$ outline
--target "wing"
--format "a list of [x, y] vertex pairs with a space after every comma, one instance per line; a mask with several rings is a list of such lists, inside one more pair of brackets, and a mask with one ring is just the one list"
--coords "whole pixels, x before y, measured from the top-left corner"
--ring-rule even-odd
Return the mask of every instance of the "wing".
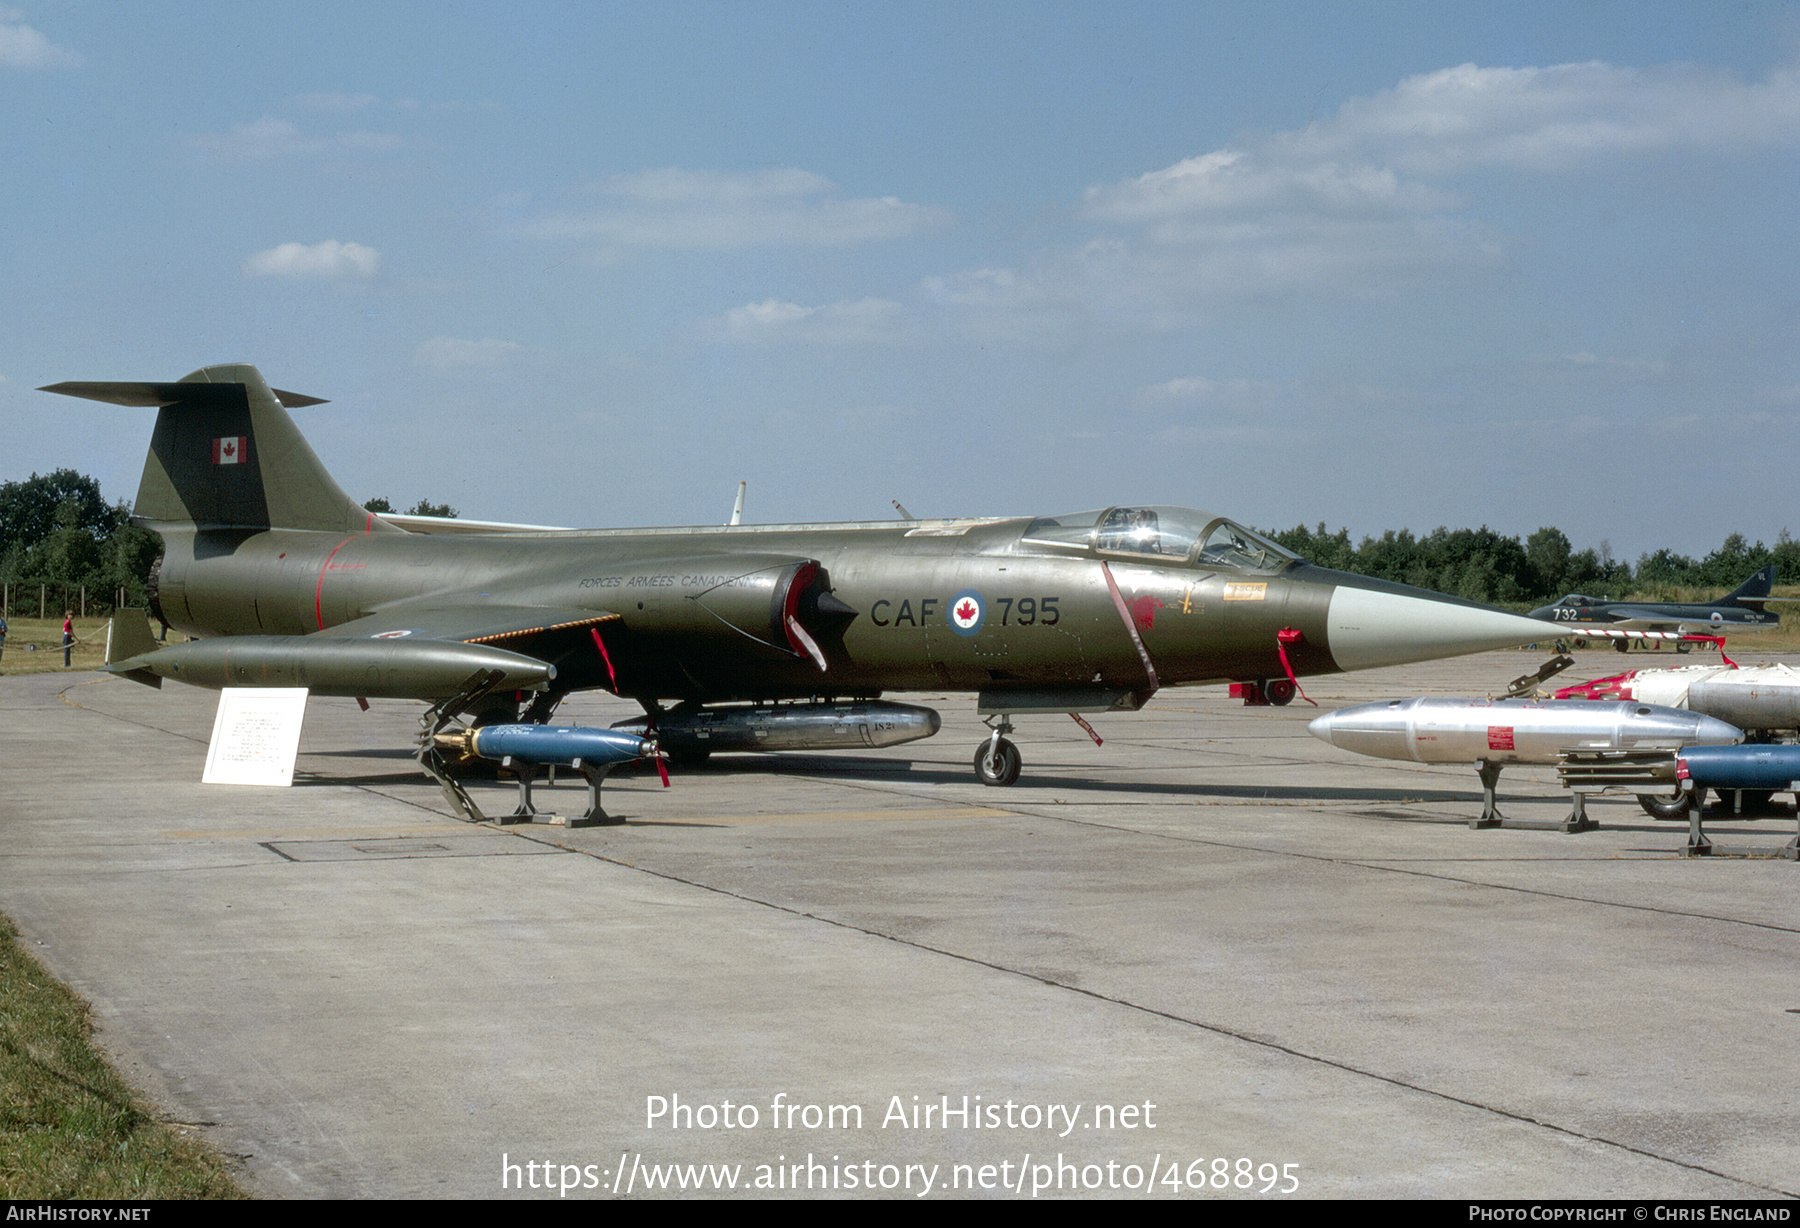
[[136, 653], [124, 660], [109, 659], [106, 670], [154, 686], [164, 678], [202, 687], [305, 687], [320, 695], [441, 700], [457, 695], [481, 677], [483, 686], [504, 690], [567, 690], [608, 685], [613, 673], [597, 628], [618, 616], [606, 611], [470, 605], [426, 608], [396, 608], [307, 636], [226, 636], [157, 648], [152, 643], [127, 643], [123, 650]]
[[499, 535], [529, 533], [565, 533], [571, 530], [552, 526], [533, 525], [392, 513], [380, 513], [381, 519], [411, 533], [428, 535], [465, 534]]
[[367, 638], [400, 639], [415, 637], [473, 643], [494, 643], [535, 656], [527, 645], [546, 637], [557, 637], [620, 619], [620, 614], [608, 611], [562, 608], [476, 604], [429, 606], [409, 603], [320, 631], [307, 638]]
[[478, 604], [430, 605], [408, 603], [306, 636], [309, 641], [376, 639], [398, 646], [406, 644], [457, 643], [489, 646], [551, 665], [558, 691], [617, 686], [602, 630], [608, 624], [617, 623], [622, 616], [610, 610]]

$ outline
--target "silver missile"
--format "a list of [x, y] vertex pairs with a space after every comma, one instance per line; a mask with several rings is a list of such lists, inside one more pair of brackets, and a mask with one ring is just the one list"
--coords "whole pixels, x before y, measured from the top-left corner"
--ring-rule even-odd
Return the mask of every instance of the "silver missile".
[[1625, 701], [1548, 700], [1449, 698], [1407, 698], [1360, 705], [1324, 714], [1309, 722], [1309, 733], [1342, 749], [1382, 758], [1430, 762], [1514, 764], [1556, 764], [1559, 752], [1571, 749], [1650, 749], [1741, 742], [1742, 732], [1721, 720], [1689, 711]]

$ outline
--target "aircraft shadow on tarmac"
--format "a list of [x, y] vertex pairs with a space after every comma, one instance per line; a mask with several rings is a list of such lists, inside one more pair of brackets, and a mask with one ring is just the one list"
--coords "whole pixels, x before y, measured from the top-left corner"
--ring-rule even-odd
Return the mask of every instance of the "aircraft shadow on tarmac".
[[403, 747], [382, 747], [303, 752], [304, 756], [310, 758], [374, 758], [414, 760], [414, 751]]
[[[1404, 789], [1101, 780], [1079, 776], [1034, 777], [1027, 771], [1013, 788], [981, 795], [1001, 807], [1017, 792], [1021, 802], [1034, 801], [1028, 791], [1046, 789], [1093, 795], [1142, 794], [1216, 800], [1285, 801], [1299, 804], [1334, 802], [1400, 805], [1440, 804], [1457, 807], [1480, 803], [1479, 789]], [[891, 783], [902, 777], [928, 785], [964, 785], [969, 779], [960, 766], [930, 765], [904, 759], [796, 754], [722, 755], [702, 764], [679, 765], [671, 769], [671, 786], [678, 790], [684, 777], [719, 779], [737, 775], [838, 777]], [[407, 768], [349, 776], [302, 771], [295, 775], [295, 787], [328, 786], [390, 787], [429, 780], [413, 763], [413, 753], [402, 748], [366, 748], [308, 752], [307, 758], [406, 761]], [[1795, 813], [1784, 806], [1764, 814], [1733, 816], [1707, 814], [1708, 832], [1752, 824], [1748, 831], [1768, 831], [1767, 820], [1792, 821]], [[1464, 823], [1470, 816], [1455, 812], [1441, 815], [1376, 810], [1352, 812], [1361, 817], [1388, 821]], [[1652, 835], [1681, 831], [1679, 822], [1640, 820], [1627, 824], [1601, 814], [1610, 829]], [[1566, 794], [1501, 794], [1500, 804], [1566, 804]], [[616, 768], [608, 779], [612, 785], [641, 779], [652, 770], [639, 763]], [[510, 779], [483, 777], [477, 782], [485, 789], [515, 787]], [[573, 772], [556, 773], [557, 783], [579, 784]], [[643, 815], [638, 821], [669, 823]], [[1611, 799], [1634, 805], [1627, 795]], [[540, 788], [552, 783], [540, 777]]]
[[[1330, 801], [1467, 803], [1472, 797], [1479, 805], [1480, 793], [1473, 780], [1468, 790], [1367, 788], [1191, 783], [1090, 778], [1086, 776], [1034, 776], [1028, 768], [1013, 787], [982, 791], [981, 798], [1003, 807], [1010, 797], [1038, 789], [1097, 794], [1144, 794], [1201, 798], [1309, 802]], [[892, 782], [897, 776], [932, 785], [968, 785], [969, 776], [959, 765], [923, 764], [906, 760], [781, 754], [718, 756], [704, 764], [671, 767], [671, 784], [678, 789], [683, 777], [724, 777], [734, 775], [785, 775], [839, 777]], [[638, 766], [614, 771], [612, 779], [626, 778], [649, 769]], [[1094, 771], [1091, 765], [1070, 765], [1070, 771]], [[1021, 802], [1038, 800], [1021, 796]]]

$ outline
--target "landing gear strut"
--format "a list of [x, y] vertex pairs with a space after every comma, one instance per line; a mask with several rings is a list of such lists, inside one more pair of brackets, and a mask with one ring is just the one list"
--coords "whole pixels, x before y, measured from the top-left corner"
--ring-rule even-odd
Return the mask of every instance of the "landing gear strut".
[[1002, 714], [997, 724], [989, 722], [993, 732], [991, 737], [976, 748], [973, 764], [976, 776], [985, 785], [1000, 787], [1010, 786], [1018, 780], [1022, 766], [1022, 758], [1016, 746], [1004, 736], [1014, 731], [1009, 718]]

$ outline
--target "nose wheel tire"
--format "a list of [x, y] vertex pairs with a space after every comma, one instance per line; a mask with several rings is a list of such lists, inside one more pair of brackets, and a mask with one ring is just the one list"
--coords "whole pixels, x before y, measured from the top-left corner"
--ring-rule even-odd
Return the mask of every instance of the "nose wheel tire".
[[976, 749], [973, 764], [977, 778], [985, 785], [1000, 787], [1010, 786], [1016, 782], [1021, 772], [1022, 758], [1016, 746], [1006, 738], [982, 742]]

